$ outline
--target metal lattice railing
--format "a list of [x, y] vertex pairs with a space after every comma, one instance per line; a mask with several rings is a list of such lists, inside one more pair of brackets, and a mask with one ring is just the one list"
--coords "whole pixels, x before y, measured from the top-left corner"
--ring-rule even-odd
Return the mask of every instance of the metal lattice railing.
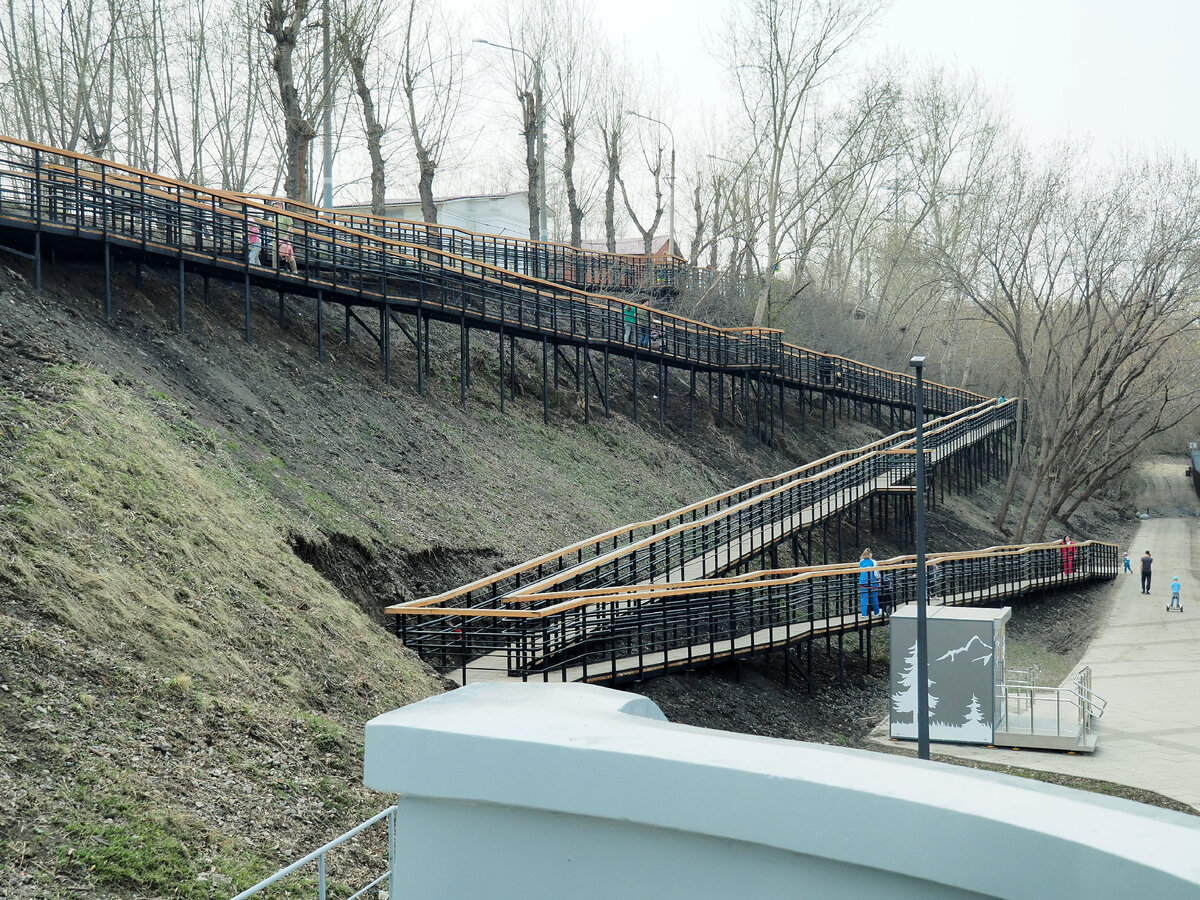
[[[866, 495], [872, 487], [902, 483], [913, 475], [914, 432], [909, 429], [854, 450], [840, 452], [769, 478], [761, 479], [664, 515], [599, 535], [447, 592], [413, 602], [411, 606], [488, 606], [514, 593], [528, 593], [532, 584], [541, 590], [591, 587], [654, 580], [738, 538], [775, 527], [770, 538], [774, 544], [789, 536], [778, 525], [809, 509], [813, 521], [819, 522]], [[1001, 404], [989, 403], [929, 423], [926, 436], [929, 465], [1011, 424], [1019, 409], [1016, 400]], [[743, 546], [744, 553], [721, 560], [718, 565], [707, 567], [698, 577], [718, 574], [762, 547], [760, 542]]]
[[[863, 627], [858, 566], [837, 565], [753, 573], [746, 577], [597, 591], [562, 592], [542, 598], [553, 602], [538, 609], [524, 603], [483, 615], [457, 617], [459, 631], [447, 631], [431, 622], [409, 626], [408, 638], [428, 656], [459, 660], [466, 649], [480, 671], [521, 678], [615, 681], [693, 667], [781, 646], [818, 635]], [[929, 556], [933, 587], [930, 602], [951, 605], [976, 605], [999, 602], [1071, 583], [1116, 577], [1119, 559], [1115, 545], [1098, 542], [1080, 543], [1070, 573], [1064, 569], [1059, 544], [993, 548], [969, 553]], [[880, 562], [880, 601], [885, 613], [916, 598], [916, 572], [913, 557], [900, 557]], [[483, 619], [496, 621], [499, 627], [477, 627]]]
[[355, 900], [360, 897], [377, 896], [379, 887], [386, 883], [390, 890], [393, 881], [391, 877], [395, 867], [397, 843], [396, 826], [397, 807], [393, 805], [310, 853], [236, 895], [232, 900], [246, 900], [261, 893], [314, 862], [317, 869], [316, 897], [320, 900], [326, 900], [328, 887], [327, 880], [328, 859], [332, 851], [343, 847], [381, 821], [386, 821], [386, 848], [387, 870], [374, 878], [350, 895], [345, 900]]
[[[874, 491], [891, 489], [911, 480], [914, 474], [913, 433], [904, 433], [735, 490], [657, 519], [593, 538], [443, 594], [389, 607], [386, 612], [397, 615], [397, 630], [406, 643], [443, 667], [462, 667], [472, 659], [505, 651], [531, 627], [524, 621], [561, 603], [565, 592], [600, 592], [613, 588], [706, 581], [725, 573], [861, 501]], [[1002, 404], [991, 404], [931, 423], [926, 438], [927, 467], [1012, 427], [1019, 406], [1012, 400]]]
[[[601, 345], [650, 356], [672, 365], [729, 373], [766, 373], [794, 386], [828, 390], [869, 402], [911, 405], [912, 377], [787, 344], [776, 329], [724, 329], [597, 292], [597, 273], [613, 269], [612, 257], [553, 245], [476, 235], [459, 230], [335, 214], [296, 204], [276, 206], [240, 195], [204, 189], [87, 156], [0, 137], [0, 225], [93, 240], [212, 272], [271, 281], [282, 290], [380, 309], [386, 315], [402, 309], [455, 321], [469, 315], [472, 325], [588, 346]], [[298, 271], [252, 266], [247, 259], [247, 239], [254, 225], [260, 228], [265, 257], [280, 262], [269, 250], [286, 238], [293, 245]], [[949, 413], [985, 399], [968, 391], [926, 383], [926, 406], [932, 413]], [[626, 313], [633, 313], [639, 334], [653, 323], [654, 344], [640, 348], [626, 338]], [[620, 257], [636, 279], [663, 280], [644, 257]], [[671, 260], [669, 280], [680, 281], [679, 261]], [[584, 291], [572, 286], [586, 270]], [[286, 232], [281, 225], [284, 214], [293, 224]], [[559, 270], [573, 273], [555, 282]]]

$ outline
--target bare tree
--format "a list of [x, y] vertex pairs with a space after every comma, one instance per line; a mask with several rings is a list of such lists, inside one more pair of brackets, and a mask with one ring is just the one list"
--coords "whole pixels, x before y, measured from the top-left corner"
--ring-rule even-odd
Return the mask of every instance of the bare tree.
[[[1087, 171], [1079, 154], [1063, 150], [1042, 168], [1020, 153], [986, 197], [986, 208], [974, 237], [957, 257], [945, 252], [939, 259], [948, 286], [965, 294], [1008, 339], [1023, 393], [1029, 398], [1031, 475], [1015, 526], [1015, 539], [1042, 538], [1052, 516], [1071, 505], [1071, 499], [1135, 453], [1135, 445], [1188, 413], [1196, 403], [1172, 406], [1169, 378], [1156, 377], [1159, 361], [1196, 318], [1190, 302], [1200, 287], [1200, 180], [1193, 166], [1170, 160], [1128, 164], [1105, 180]], [[1012, 481], [995, 523], [1005, 523], [1014, 485]]]
[[616, 195], [626, 137], [626, 109], [631, 92], [631, 74], [623, 59], [609, 49], [603, 52], [599, 63], [602, 75], [599, 87], [599, 105], [597, 111], [597, 122], [600, 135], [602, 160], [604, 171], [604, 226], [607, 251], [613, 253], [616, 249], [616, 228], [617, 214]]
[[309, 183], [308, 161], [310, 144], [316, 133], [311, 111], [305, 109], [297, 84], [296, 53], [310, 9], [310, 0], [263, 0], [263, 29], [273, 42], [271, 64], [276, 77], [283, 119], [284, 137], [284, 190], [288, 197], [297, 200], [307, 199]]
[[435, 17], [421, 0], [409, 0], [403, 25], [403, 37], [400, 47], [399, 70], [410, 136], [417, 161], [419, 193], [424, 221], [437, 222], [437, 212], [434, 200], [433, 183], [437, 170], [452, 139], [462, 100], [464, 56], [461, 49], [461, 37], [445, 18]]
[[506, 44], [493, 44], [507, 54], [508, 71], [519, 108], [520, 129], [524, 142], [530, 238], [537, 240], [541, 233], [539, 215], [547, 212], [541, 208], [542, 188], [539, 177], [547, 163], [542, 157], [547, 151], [540, 137], [545, 127], [548, 101], [546, 68], [552, 23], [551, 0], [535, 0], [518, 6], [516, 0], [508, 0], [501, 10], [496, 23], [505, 36]]
[[766, 274], [753, 318], [755, 326], [768, 320], [772, 276], [781, 261], [784, 238], [805, 206], [786, 197], [793, 180], [793, 162], [809, 140], [817, 92], [835, 74], [835, 64], [882, 8], [880, 0], [744, 0], [741, 11], [728, 22], [727, 59], [749, 130], [760, 138], [759, 168], [765, 186], [763, 270]]
[[552, 10], [553, 39], [549, 43], [548, 59], [554, 86], [555, 118], [562, 139], [563, 155], [561, 168], [570, 226], [569, 240], [572, 246], [581, 246], [585, 204], [578, 181], [576, 162], [581, 133], [588, 129], [591, 114], [590, 101], [596, 94], [596, 70], [599, 36], [589, 13], [580, 0], [556, 0]]
[[[378, 0], [350, 0], [340, 7], [331, 22], [332, 39], [349, 71], [352, 90], [359, 100], [370, 166], [371, 207], [374, 214], [381, 215], [385, 212], [386, 172], [383, 142], [388, 126], [381, 120], [373, 90], [380, 85], [381, 78], [395, 86], [395, 77], [384, 74], [390, 69], [394, 74], [397, 68], [388, 61], [379, 59], [391, 37], [386, 22], [384, 5]], [[417, 0], [410, 0], [409, 16]]]
[[[652, 179], [654, 203], [654, 214], [648, 224], [644, 225], [637, 215], [634, 205], [630, 198], [624, 175], [618, 175], [623, 200], [627, 211], [633, 223], [638, 230], [643, 240], [644, 254], [649, 257], [653, 252], [653, 241], [664, 212], [662, 180], [664, 173], [664, 161], [665, 145], [656, 142], [653, 146], [643, 143], [642, 150], [645, 163]], [[639, 129], [643, 136], [648, 133], [648, 129]]]
[[253, 84], [262, 65], [260, 50], [261, 40], [254, 15], [244, 6], [230, 6], [210, 45], [209, 63], [205, 76], [212, 119], [205, 143], [212, 167], [216, 170], [215, 183], [225, 190], [246, 191], [262, 169], [268, 145], [259, 135], [262, 119], [263, 102], [260, 91], [246, 89], [248, 80]]
[[8, 0], [5, 27], [0, 28], [0, 48], [5, 53], [10, 88], [19, 109], [16, 118], [30, 140], [40, 141], [60, 148], [102, 155], [110, 151], [114, 134], [116, 71], [114, 45], [124, 11], [115, 0], [65, 0], [22, 7]]

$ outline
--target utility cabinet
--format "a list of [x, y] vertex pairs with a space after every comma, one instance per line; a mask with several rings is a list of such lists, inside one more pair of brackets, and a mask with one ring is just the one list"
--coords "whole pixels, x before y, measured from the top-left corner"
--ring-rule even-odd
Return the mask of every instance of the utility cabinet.
[[[996, 731], [1004, 731], [1005, 704], [1003, 695], [1006, 624], [1011, 615], [1011, 608], [989, 609], [932, 605], [927, 608], [928, 673], [929, 683], [930, 739], [935, 741], [977, 744], [993, 744]], [[890, 618], [890, 735], [894, 738], [917, 739], [917, 637], [916, 604], [909, 604], [895, 611]]]

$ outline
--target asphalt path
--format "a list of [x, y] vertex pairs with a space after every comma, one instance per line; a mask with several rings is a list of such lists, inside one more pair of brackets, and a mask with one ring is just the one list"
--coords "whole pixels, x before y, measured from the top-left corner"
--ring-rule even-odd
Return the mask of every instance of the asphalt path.
[[[1151, 514], [1141, 524], [1129, 549], [1135, 572], [1096, 589], [1111, 591], [1109, 615], [1062, 686], [1071, 686], [1080, 667], [1091, 666], [1093, 690], [1107, 701], [1107, 709], [1093, 727], [1098, 739], [1095, 753], [1085, 754], [934, 744], [934, 752], [1029, 768], [1099, 779], [1154, 791], [1200, 809], [1200, 534], [1200, 502], [1185, 475], [1187, 464], [1183, 457], [1153, 459], [1138, 470], [1136, 494], [1138, 508]], [[1141, 595], [1138, 560], [1148, 548], [1154, 558], [1150, 596]], [[1183, 614], [1168, 611], [1171, 578], [1180, 577]]]

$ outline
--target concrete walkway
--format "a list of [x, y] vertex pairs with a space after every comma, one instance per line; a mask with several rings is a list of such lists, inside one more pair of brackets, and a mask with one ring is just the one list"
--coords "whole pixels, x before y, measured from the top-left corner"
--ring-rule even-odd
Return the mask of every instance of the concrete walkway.
[[[1184, 477], [1187, 461], [1182, 457], [1156, 460], [1142, 469], [1138, 506], [1166, 516], [1143, 521], [1129, 550], [1135, 574], [1119, 576], [1112, 584], [1095, 589], [1110, 591], [1113, 600], [1108, 618], [1063, 686], [1071, 684], [1079, 667], [1092, 666], [1094, 691], [1108, 702], [1106, 712], [1094, 725], [1098, 740], [1096, 753], [1089, 755], [938, 744], [931, 745], [932, 752], [1109, 781], [1157, 792], [1200, 809], [1200, 517], [1200, 505], [1188, 479]], [[1149, 548], [1155, 558], [1151, 596], [1141, 595], [1138, 558]], [[1184, 613], [1166, 612], [1172, 576], [1180, 576]]]

